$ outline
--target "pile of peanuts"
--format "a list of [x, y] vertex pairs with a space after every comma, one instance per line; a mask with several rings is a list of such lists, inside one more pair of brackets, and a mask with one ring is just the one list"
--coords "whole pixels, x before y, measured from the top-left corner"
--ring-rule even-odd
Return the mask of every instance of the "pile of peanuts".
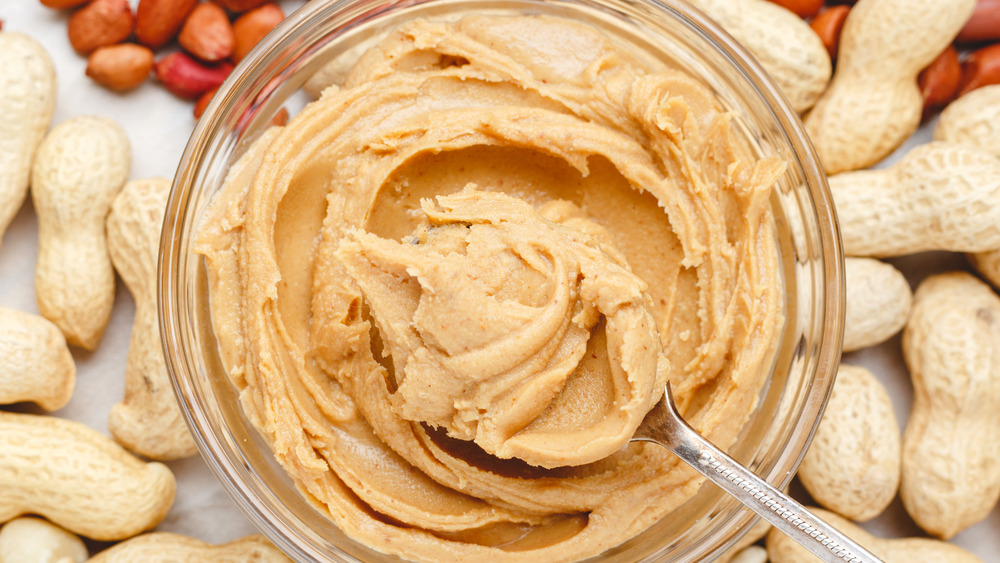
[[[1000, 499], [1000, 300], [995, 289], [1000, 287], [1000, 0], [862, 0], [827, 4], [822, 0], [691, 0], [740, 40], [771, 74], [802, 118], [828, 176], [844, 241], [847, 293], [844, 357], [823, 419], [798, 473], [800, 483], [819, 506], [817, 513], [889, 563], [917, 561], [975, 562], [981, 559], [947, 541], [987, 517]], [[902, 434], [888, 391], [878, 377], [890, 377], [850, 363], [857, 356], [848, 353], [898, 341], [915, 397]], [[781, 533], [763, 524], [750, 531], [742, 546], [766, 536], [766, 549], [756, 545], [732, 559], [741, 563], [793, 563], [819, 560]], [[889, 260], [931, 250], [965, 254], [972, 268], [933, 273], [914, 288]], [[854, 524], [877, 518], [898, 497], [913, 522], [933, 538], [882, 539]], [[933, 129], [933, 141], [897, 151], [922, 125]], [[881, 163], [892, 154], [891, 167]]]
[[[919, 75], [918, 82], [924, 99], [925, 117], [941, 109], [958, 97], [979, 87], [1000, 82], [1000, 22], [1000, 0], [984, 0], [976, 3], [973, 14], [954, 39]], [[842, 27], [852, 6], [858, 0], [845, 0], [828, 2], [824, 0], [770, 0], [809, 21], [810, 26], [820, 38], [829, 53], [831, 60], [836, 61]]]
[[[195, 101], [194, 115], [200, 117], [211, 98], [233, 69], [268, 32], [285, 18], [280, 5], [268, 0], [139, 0], [134, 13], [128, 0], [41, 0], [42, 5], [59, 10], [73, 10], [66, 23], [69, 42], [77, 53], [88, 58], [86, 74], [97, 83], [113, 91], [126, 92], [143, 84], [152, 73], [164, 87], [177, 96]], [[155, 60], [155, 51], [172, 46], [175, 42], [180, 48]]]
[[[888, 562], [980, 560], [947, 540], [988, 516], [1000, 498], [1000, 296], [1000, 137], [1000, 0], [861, 0], [826, 6], [822, 0], [690, 0], [738, 38], [769, 72], [802, 118], [826, 170], [839, 217], [846, 255], [847, 311], [843, 350], [851, 352], [898, 340], [913, 386], [914, 403], [902, 434], [888, 392], [875, 373], [859, 365], [841, 364], [828, 407], [797, 475], [823, 517]], [[126, 392], [107, 420], [113, 440], [81, 424], [56, 417], [0, 411], [0, 523], [0, 561], [84, 561], [89, 555], [80, 537], [119, 542], [93, 561], [139, 561], [148, 559], [288, 561], [259, 535], [216, 547], [174, 533], [146, 533], [163, 519], [175, 498], [175, 479], [163, 461], [194, 455], [195, 449], [172, 392], [159, 343], [155, 304], [156, 256], [169, 179], [128, 179], [131, 155], [128, 137], [114, 121], [80, 115], [50, 129], [55, 103], [55, 76], [50, 57], [37, 42], [21, 34], [0, 31], [0, 238], [30, 190], [40, 228], [35, 286], [40, 316], [0, 307], [0, 406], [29, 401], [50, 412], [65, 405], [74, 391], [75, 367], [68, 345], [93, 351], [101, 340], [110, 315], [116, 270], [137, 302], [125, 373]], [[240, 47], [241, 20], [268, 8], [265, 0], [140, 0], [134, 17], [127, 0], [41, 0], [48, 7], [77, 10], [69, 17], [69, 39], [78, 52], [89, 56], [88, 75], [116, 91], [134, 88], [152, 72], [177, 95], [205, 100], [250, 47]], [[802, 548], [762, 522], [721, 560], [742, 563], [816, 561]], [[915, 290], [889, 259], [927, 251], [945, 251], [967, 255], [972, 268], [931, 274]], [[878, 539], [853, 523], [875, 519], [897, 498], [928, 538]], [[934, 141], [915, 147], [889, 167], [878, 165], [913, 135], [922, 122], [934, 127]], [[153, 51], [176, 40], [181, 49], [154, 62]], [[322, 71], [305, 88], [314, 95], [329, 85]], [[255, 28], [256, 40], [280, 18]], [[766, 546], [750, 545], [766, 536]]]
[[0, 563], [80, 563], [90, 557], [84, 539], [117, 543], [97, 554], [91, 561], [262, 561], [288, 563], [288, 559], [262, 536], [253, 535], [219, 546], [177, 534], [149, 531], [161, 523], [174, 503], [177, 485], [173, 471], [162, 462], [192, 456], [197, 451], [172, 390], [159, 340], [155, 289], [159, 235], [171, 182], [165, 178], [129, 179], [132, 162], [131, 143], [121, 126], [108, 118], [80, 115], [51, 127], [57, 96], [55, 67], [49, 54], [36, 40], [19, 32], [0, 30], [0, 237], [30, 193], [39, 231], [34, 287], [40, 315], [0, 306], [0, 406], [31, 402], [47, 413], [65, 407], [76, 389], [76, 364], [69, 348], [98, 349], [112, 312], [116, 271], [134, 298], [136, 308], [124, 371], [125, 395], [111, 410], [107, 420], [111, 438], [82, 423], [56, 416], [0, 409], [0, 524]]

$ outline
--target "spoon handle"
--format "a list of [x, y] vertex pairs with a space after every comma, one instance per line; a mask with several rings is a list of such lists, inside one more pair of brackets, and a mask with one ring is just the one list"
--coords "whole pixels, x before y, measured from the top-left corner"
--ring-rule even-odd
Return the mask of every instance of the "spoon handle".
[[784, 533], [805, 547], [826, 563], [882, 563], [880, 559], [859, 544], [811, 513], [806, 508], [747, 469], [712, 444], [688, 425], [676, 411], [668, 383], [665, 395], [647, 416], [646, 420], [636, 433], [632, 440], [652, 441], [664, 446]]

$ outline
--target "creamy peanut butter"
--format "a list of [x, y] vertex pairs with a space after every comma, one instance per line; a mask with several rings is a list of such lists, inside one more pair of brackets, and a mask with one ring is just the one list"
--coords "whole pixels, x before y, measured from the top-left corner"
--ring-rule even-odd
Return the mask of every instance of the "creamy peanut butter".
[[709, 90], [686, 74], [667, 68], [647, 69], [593, 28], [566, 20], [540, 16], [474, 16], [450, 23], [416, 20], [403, 25], [362, 56], [340, 86], [330, 87], [285, 127], [271, 129], [236, 163], [204, 222], [198, 248], [208, 264], [212, 317], [223, 363], [239, 392], [243, 408], [301, 491], [352, 538], [379, 551], [421, 561], [568, 561], [594, 556], [633, 537], [692, 497], [702, 480], [662, 448], [627, 441], [670, 380], [678, 406], [692, 425], [721, 447], [731, 445], [756, 405], [782, 325], [782, 290], [769, 192], [785, 166], [776, 160], [757, 160]]

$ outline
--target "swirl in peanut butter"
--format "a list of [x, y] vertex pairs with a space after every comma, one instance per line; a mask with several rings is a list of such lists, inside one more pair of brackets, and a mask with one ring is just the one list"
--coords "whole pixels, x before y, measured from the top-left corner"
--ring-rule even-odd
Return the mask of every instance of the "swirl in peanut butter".
[[570, 561], [597, 555], [641, 533], [694, 495], [702, 480], [658, 446], [627, 442], [669, 380], [680, 409], [693, 426], [723, 448], [731, 445], [753, 411], [781, 331], [783, 301], [770, 192], [785, 167], [779, 160], [758, 159], [710, 91], [690, 76], [667, 67], [650, 69], [591, 27], [545, 16], [470, 16], [456, 22], [412, 21], [401, 26], [360, 57], [341, 85], [330, 87], [285, 127], [270, 129], [236, 162], [204, 221], [198, 247], [208, 265], [212, 318], [223, 364], [240, 393], [241, 405], [299, 489], [350, 537], [376, 550], [420, 561]]

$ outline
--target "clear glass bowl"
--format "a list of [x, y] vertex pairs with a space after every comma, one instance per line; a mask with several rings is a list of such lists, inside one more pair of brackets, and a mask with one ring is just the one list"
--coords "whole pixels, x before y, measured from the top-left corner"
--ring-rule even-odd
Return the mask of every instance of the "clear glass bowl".
[[[282, 107], [301, 105], [303, 84], [330, 59], [353, 52], [403, 21], [416, 17], [451, 18], [464, 13], [547, 13], [589, 22], [612, 36], [638, 44], [650, 57], [663, 57], [705, 82], [736, 115], [740, 129], [759, 156], [778, 156], [790, 164], [773, 197], [786, 290], [786, 324], [758, 407], [731, 453], [778, 488], [790, 482], [823, 410], [839, 359], [843, 319], [843, 264], [833, 205], [818, 161], [798, 118], [762, 69], [736, 42], [711, 21], [682, 2], [619, 0], [313, 0], [286, 20], [256, 48], [221, 89], [197, 125], [182, 159], [171, 195], [161, 243], [159, 297], [164, 351], [179, 399], [205, 460], [236, 502], [260, 530], [294, 559], [326, 561], [398, 561], [352, 541], [298, 492], [257, 431], [242, 414], [235, 389], [221, 368], [209, 316], [206, 276], [201, 258], [193, 252], [194, 235], [213, 195], [219, 190], [228, 170]], [[755, 516], [712, 486], [703, 486], [691, 501], [635, 538], [601, 556], [601, 561], [700, 561], [718, 555], [750, 528]]]

